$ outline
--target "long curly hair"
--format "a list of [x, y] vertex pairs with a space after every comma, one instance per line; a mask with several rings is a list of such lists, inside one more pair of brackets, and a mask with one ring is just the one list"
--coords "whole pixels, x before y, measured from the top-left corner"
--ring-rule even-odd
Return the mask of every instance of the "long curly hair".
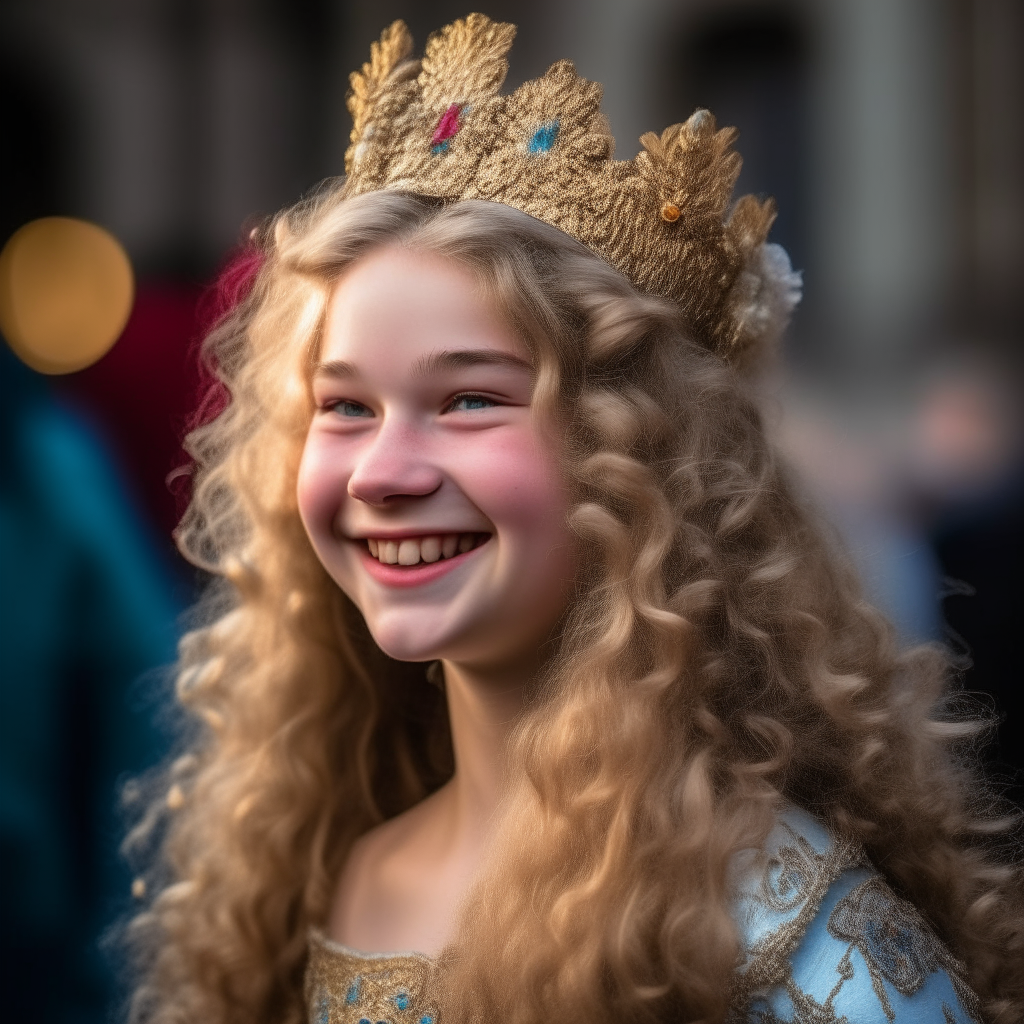
[[361, 616], [320, 565], [300, 523], [295, 496], [298, 464], [313, 407], [309, 384], [331, 287], [348, 266], [376, 247], [407, 246], [469, 266], [534, 355], [535, 410], [558, 429], [581, 570], [556, 647], [512, 738], [503, 838], [466, 905], [455, 938], [437, 962], [445, 1022], [723, 1020], [740, 945], [730, 911], [729, 863], [736, 852], [762, 844], [784, 800], [803, 806], [864, 848], [892, 885], [914, 903], [965, 964], [991, 1022], [1024, 1018], [1024, 908], [1010, 822], [972, 765], [982, 726], [967, 719], [940, 648], [901, 652], [885, 619], [864, 600], [853, 572], [803, 502], [766, 436], [755, 399], [726, 363], [683, 334], [673, 305], [638, 293], [619, 273], [563, 233], [516, 211], [483, 201], [449, 204], [409, 194], [379, 192], [346, 201], [335, 183], [267, 224], [259, 240], [264, 260], [250, 295], [208, 335], [205, 355], [231, 397], [221, 414], [187, 438], [196, 469], [193, 499], [177, 535], [184, 555], [219, 579], [201, 622], [181, 642], [177, 695], [190, 727], [129, 847], [152, 850], [148, 902], [128, 926], [139, 974], [131, 1005], [132, 1019], [149, 1024], [293, 1024], [303, 1018], [301, 986], [309, 928], [324, 921], [333, 885], [356, 837], [415, 803], [451, 777], [452, 757], [443, 692], [427, 681], [425, 666], [396, 663], [377, 649]]

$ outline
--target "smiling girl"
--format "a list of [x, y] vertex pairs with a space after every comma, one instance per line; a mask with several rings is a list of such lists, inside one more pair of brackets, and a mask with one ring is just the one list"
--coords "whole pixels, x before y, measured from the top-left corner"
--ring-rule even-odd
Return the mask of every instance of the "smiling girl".
[[272, 221], [258, 240], [265, 258], [252, 293], [208, 338], [208, 352], [232, 398], [224, 413], [189, 438], [198, 469], [194, 499], [178, 536], [187, 556], [225, 581], [204, 625], [183, 640], [178, 693], [197, 726], [164, 791], [167, 821], [146, 907], [132, 926], [143, 974], [132, 1005], [137, 1021], [414, 1024], [664, 1021], [1017, 1021], [1024, 1010], [1024, 933], [1019, 869], [994, 844], [1003, 830], [965, 756], [977, 729], [952, 715], [944, 656], [936, 649], [903, 653], [799, 498], [764, 434], [757, 408], [738, 372], [781, 327], [795, 285], [781, 252], [764, 244], [772, 210], [744, 199], [726, 216], [738, 162], [706, 113], [650, 138], [637, 161], [615, 165], [592, 88], [563, 64], [506, 98], [497, 95], [511, 32], [476, 15], [435, 37], [422, 64], [410, 61], [404, 27], [392, 26], [354, 86], [355, 135], [346, 179]]

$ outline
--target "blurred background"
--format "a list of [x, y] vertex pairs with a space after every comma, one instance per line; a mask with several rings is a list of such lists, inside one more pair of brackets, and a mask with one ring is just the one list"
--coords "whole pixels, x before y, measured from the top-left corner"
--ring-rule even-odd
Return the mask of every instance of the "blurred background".
[[[3, 78], [0, 243], [32, 219], [57, 213], [97, 222], [125, 245], [138, 277], [134, 309], [119, 343], [93, 367], [61, 378], [40, 376], [0, 351], [0, 737], [0, 963], [9, 974], [4, 1013], [41, 1022], [97, 1021], [108, 1016], [114, 973], [96, 945], [104, 926], [129, 907], [131, 881], [117, 865], [116, 783], [163, 755], [167, 741], [157, 714], [182, 614], [200, 583], [173, 550], [169, 534], [188, 497], [180, 441], [202, 392], [195, 347], [217, 301], [208, 288], [255, 222], [340, 170], [350, 124], [344, 107], [347, 79], [385, 23], [405, 17], [421, 46], [429, 31], [469, 11], [465, 3], [320, 0], [4, 0], [0, 6], [0, 72]], [[988, 752], [993, 770], [1019, 801], [1024, 722], [1020, 693], [1022, 604], [1024, 271], [1024, 4], [1011, 0], [495, 0], [482, 10], [521, 27], [507, 86], [513, 87], [564, 56], [603, 85], [620, 158], [634, 155], [639, 134], [683, 119], [698, 105], [741, 130], [742, 190], [777, 196], [781, 211], [773, 233], [804, 273], [805, 295], [767, 398], [771, 424], [809, 492], [827, 510], [857, 560], [872, 598], [890, 613], [903, 639], [945, 641], [962, 661], [963, 681], [1003, 722]]]

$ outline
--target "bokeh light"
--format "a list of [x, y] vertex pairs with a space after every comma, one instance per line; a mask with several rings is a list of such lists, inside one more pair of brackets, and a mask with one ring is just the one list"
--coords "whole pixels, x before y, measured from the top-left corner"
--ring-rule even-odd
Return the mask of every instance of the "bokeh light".
[[30, 367], [44, 374], [65, 374], [80, 370], [97, 361], [111, 348], [123, 330], [131, 312], [134, 290], [132, 267], [124, 248], [110, 233], [90, 222], [66, 217], [47, 217], [29, 222], [11, 236], [0, 255], [0, 328], [14, 352]]

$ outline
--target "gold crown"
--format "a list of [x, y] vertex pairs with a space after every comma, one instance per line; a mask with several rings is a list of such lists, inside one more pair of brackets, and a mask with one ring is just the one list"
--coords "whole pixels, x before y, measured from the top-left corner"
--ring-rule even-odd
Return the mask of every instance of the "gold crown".
[[423, 60], [409, 59], [413, 42], [405, 24], [396, 20], [371, 47], [371, 61], [352, 74], [348, 107], [354, 122], [346, 159], [346, 197], [379, 190], [404, 190], [450, 200], [479, 199], [502, 203], [551, 224], [590, 248], [625, 275], [639, 290], [675, 300], [694, 339], [739, 364], [780, 334], [799, 295], [799, 280], [781, 247], [764, 244], [775, 213], [773, 201], [744, 196], [729, 209], [742, 159], [731, 147], [738, 133], [732, 128], [717, 130], [713, 116], [700, 109], [684, 123], [641, 137], [641, 153], [629, 161], [613, 160], [614, 140], [600, 106], [602, 87], [577, 75], [571, 61], [557, 61], [544, 76], [501, 96], [515, 26], [472, 14], [429, 37]]

